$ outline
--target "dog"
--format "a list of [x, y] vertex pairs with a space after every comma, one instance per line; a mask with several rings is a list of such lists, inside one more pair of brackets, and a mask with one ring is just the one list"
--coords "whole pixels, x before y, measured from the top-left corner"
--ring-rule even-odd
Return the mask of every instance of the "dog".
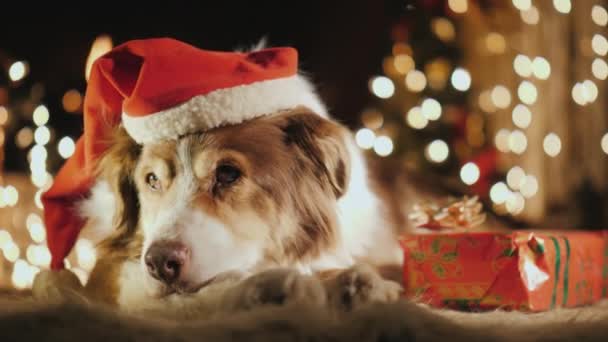
[[[298, 284], [285, 285], [294, 282], [306, 282], [310, 275], [321, 276], [325, 288], [332, 288], [335, 306], [350, 307], [372, 300], [394, 300], [399, 298], [399, 284], [380, 277], [372, 266], [399, 266], [402, 259], [397, 236], [404, 228], [387, 196], [380, 196], [388, 191], [370, 180], [367, 164], [346, 127], [303, 106], [239, 124], [185, 136], [177, 140], [142, 146], [135, 143], [121, 127], [116, 130], [111, 146], [98, 165], [99, 180], [89, 199], [81, 203], [81, 210], [91, 226], [113, 227], [111, 234], [99, 244], [97, 263], [86, 287], [91, 296], [108, 303], [133, 309], [170, 297], [189, 297], [216, 283], [265, 271], [271, 282], [286, 282], [278, 285], [266, 284], [259, 276], [250, 282], [261, 289], [274, 286], [285, 293], [268, 294], [269, 299], [280, 302], [289, 301], [290, 291], [301, 291]], [[248, 292], [238, 288], [237, 293]]]

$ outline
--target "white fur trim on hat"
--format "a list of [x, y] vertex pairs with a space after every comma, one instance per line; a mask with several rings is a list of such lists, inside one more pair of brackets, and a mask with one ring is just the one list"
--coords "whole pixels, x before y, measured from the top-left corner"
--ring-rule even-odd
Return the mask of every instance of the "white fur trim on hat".
[[197, 96], [175, 107], [155, 113], [140, 117], [129, 116], [127, 112], [122, 114], [122, 122], [129, 135], [138, 143], [143, 144], [177, 138], [183, 135], [231, 124], [237, 124], [253, 118], [300, 106], [304, 106], [322, 116], [327, 117], [327, 111], [310, 83], [301, 75], [264, 81], [217, 90], [204, 95]]

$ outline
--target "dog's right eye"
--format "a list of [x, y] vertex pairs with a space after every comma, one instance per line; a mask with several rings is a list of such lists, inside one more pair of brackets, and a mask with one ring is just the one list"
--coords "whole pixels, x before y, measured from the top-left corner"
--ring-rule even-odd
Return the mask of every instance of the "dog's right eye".
[[161, 185], [159, 180], [157, 176], [153, 173], [148, 173], [146, 176], [146, 182], [149, 188], [153, 190], [153, 191], [157, 191], [161, 189]]

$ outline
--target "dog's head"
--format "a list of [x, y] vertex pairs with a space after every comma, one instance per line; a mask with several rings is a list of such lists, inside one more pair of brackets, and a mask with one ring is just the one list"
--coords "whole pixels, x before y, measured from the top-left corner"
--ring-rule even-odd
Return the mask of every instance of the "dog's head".
[[174, 291], [183, 292], [194, 291], [224, 272], [250, 270], [267, 265], [293, 264], [310, 262], [335, 246], [339, 238], [337, 231], [336, 203], [345, 191], [348, 183], [350, 164], [346, 143], [347, 129], [302, 107], [291, 111], [259, 118], [238, 125], [222, 127], [206, 132], [184, 136], [177, 140], [139, 146], [121, 130], [100, 165], [100, 176], [110, 182], [116, 201], [115, 232], [103, 245], [108, 253], [120, 254], [134, 260], [139, 259], [146, 276], [146, 286], [157, 297]]

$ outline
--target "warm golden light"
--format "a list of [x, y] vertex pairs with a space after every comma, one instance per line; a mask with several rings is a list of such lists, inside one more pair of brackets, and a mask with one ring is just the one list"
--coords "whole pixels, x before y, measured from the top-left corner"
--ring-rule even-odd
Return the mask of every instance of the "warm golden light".
[[532, 114], [528, 107], [521, 104], [517, 104], [514, 108], [512, 112], [512, 120], [515, 125], [520, 128], [524, 129], [528, 128], [531, 122], [532, 118]]
[[28, 127], [24, 127], [18, 131], [15, 138], [15, 142], [18, 147], [23, 149], [29, 146], [33, 142], [34, 136], [32, 129]]
[[433, 90], [440, 90], [444, 88], [449, 77], [450, 73], [451, 65], [449, 61], [444, 58], [437, 58], [430, 62], [425, 65], [425, 73], [427, 78], [428, 84]]
[[431, 23], [431, 28], [434, 33], [441, 41], [445, 42], [449, 42], [454, 40], [455, 36], [455, 30], [454, 26], [451, 21], [446, 18], [434, 18]]
[[396, 56], [402, 54], [410, 55], [411, 56], [413, 52], [412, 51], [411, 47], [409, 45], [402, 42], [398, 42], [393, 45], [392, 50], [393, 55]]
[[454, 88], [460, 91], [465, 91], [469, 89], [471, 84], [471, 77], [468, 71], [463, 68], [456, 68], [453, 72], [451, 78], [451, 82]]
[[427, 82], [426, 78], [423, 72], [414, 69], [408, 72], [405, 78], [405, 82], [406, 86], [410, 91], [415, 92], [419, 92], [423, 90], [426, 86]]
[[592, 63], [592, 73], [597, 79], [602, 80], [606, 80], [608, 77], [608, 65], [605, 60], [596, 57]]
[[505, 52], [507, 45], [504, 36], [498, 33], [494, 32], [490, 32], [486, 37], [485, 41], [486, 47], [490, 53], [497, 54], [501, 54]]
[[537, 99], [537, 90], [535, 86], [531, 82], [527, 81], [522, 81], [519, 86], [518, 89], [518, 96], [521, 101], [525, 104], [526, 104], [530, 105], [535, 103]]
[[553, 133], [548, 133], [545, 137], [543, 141], [543, 148], [546, 154], [550, 156], [551, 157], [556, 157], [561, 151], [562, 143], [561, 145], [561, 140], [557, 134]]
[[426, 153], [427, 159], [435, 163], [441, 163], [445, 161], [449, 155], [449, 148], [447, 144], [442, 140], [438, 139], [431, 142], [428, 146], [427, 144]]
[[66, 92], [63, 96], [62, 100], [62, 104], [65, 111], [72, 113], [76, 112], [80, 109], [82, 102], [82, 96], [79, 91], [75, 89], [71, 89]]
[[393, 150], [393, 143], [391, 139], [389, 137], [385, 136], [379, 136], [375, 139], [373, 148], [375, 153], [383, 157], [387, 156], [391, 154]]
[[0, 106], [0, 126], [5, 125], [8, 121], [8, 111], [4, 106]]
[[88, 82], [90, 75], [93, 64], [95, 60], [111, 50], [113, 46], [112, 40], [110, 36], [106, 35], [100, 35], [95, 39], [93, 43], [88, 57], [87, 58], [85, 68], [85, 77]]
[[375, 139], [375, 133], [370, 129], [366, 128], [362, 128], [357, 132], [355, 136], [355, 140], [358, 146], [363, 149], [369, 149], [373, 147]]
[[512, 131], [509, 137], [508, 144], [511, 151], [517, 154], [523, 154], [525, 151], [527, 147], [527, 139], [525, 135], [522, 131], [518, 130], [513, 130], [515, 131]]
[[448, 5], [451, 10], [456, 13], [461, 14], [466, 12], [468, 8], [468, 0], [448, 0]]
[[438, 120], [441, 116], [442, 111], [441, 104], [436, 100], [432, 98], [427, 98], [422, 102], [421, 107], [421, 112], [424, 117], [429, 120]]
[[415, 129], [422, 129], [426, 127], [428, 123], [428, 119], [423, 115], [420, 107], [416, 106], [410, 109], [406, 115], [406, 121], [409, 126]]
[[463, 166], [460, 171], [460, 177], [463, 182], [468, 185], [471, 185], [475, 183], [479, 180], [480, 175], [480, 171], [477, 165], [471, 162], [469, 162], [464, 165]]
[[389, 98], [394, 94], [395, 88], [393, 82], [388, 78], [384, 76], [377, 76], [372, 79], [370, 83], [370, 89], [373, 94], [380, 98], [384, 99]]
[[606, 26], [608, 23], [608, 13], [605, 8], [599, 5], [594, 5], [592, 8], [591, 16], [594, 23], [600, 26]]
[[410, 56], [406, 54], [400, 54], [395, 56], [393, 61], [395, 69], [401, 74], [404, 75], [415, 67], [415, 63], [411, 56]]
[[16, 61], [18, 62], [15, 62], [10, 66], [8, 71], [9, 77], [11, 81], [16, 82], [22, 80], [27, 74], [28, 70], [28, 66], [26, 62], [20, 61]]

